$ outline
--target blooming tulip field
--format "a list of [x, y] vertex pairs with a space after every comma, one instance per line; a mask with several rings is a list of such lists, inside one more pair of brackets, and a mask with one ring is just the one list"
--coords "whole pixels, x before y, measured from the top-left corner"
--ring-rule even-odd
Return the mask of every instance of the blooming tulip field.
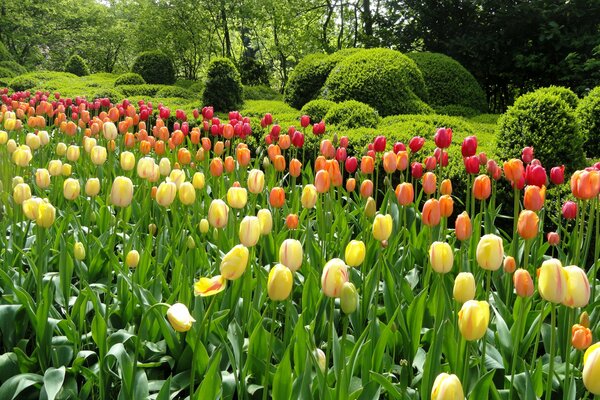
[[[476, 136], [467, 136], [462, 143], [463, 182], [449, 181], [447, 171], [453, 131], [445, 127], [405, 143], [391, 143], [379, 135], [366, 149], [355, 149], [346, 137], [338, 137], [321, 122], [302, 116], [295, 127], [279, 127], [276, 114], [254, 121], [236, 111], [217, 115], [210, 106], [189, 113], [143, 102], [73, 99], [41, 92], [4, 93], [0, 115], [0, 399], [380, 399], [590, 399], [600, 394], [600, 343], [597, 270], [600, 257], [600, 171], [595, 167], [573, 172], [561, 166], [539, 164], [533, 148], [524, 148], [521, 159], [494, 160], [478, 153]], [[424, 143], [435, 143], [435, 154], [425, 154]], [[459, 197], [452, 190], [459, 185], [466, 188]]]

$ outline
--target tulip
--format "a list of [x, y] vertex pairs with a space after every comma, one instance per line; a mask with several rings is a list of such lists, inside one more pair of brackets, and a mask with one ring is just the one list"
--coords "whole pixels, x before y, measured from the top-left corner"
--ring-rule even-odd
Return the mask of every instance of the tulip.
[[291, 293], [293, 281], [292, 273], [289, 268], [281, 264], [276, 264], [269, 272], [267, 284], [267, 292], [270, 299], [274, 301], [282, 301], [287, 299]]
[[67, 178], [63, 183], [63, 192], [65, 199], [70, 200], [74, 200], [79, 196], [80, 192], [80, 185], [79, 180], [78, 180], [71, 178]]
[[80, 150], [79, 146], [74, 145], [70, 145], [67, 149], [66, 155], [68, 160], [72, 162], [76, 162], [79, 159], [80, 155]]
[[153, 173], [155, 162], [153, 158], [147, 157], [142, 157], [144, 158], [140, 158], [137, 164], [137, 173], [139, 177], [143, 179], [147, 179], [151, 177]]
[[194, 203], [196, 199], [196, 194], [194, 186], [189, 182], [185, 182], [180, 185], [178, 192], [179, 198], [182, 204], [186, 205], [190, 205]]
[[348, 266], [353, 267], [358, 267], [364, 260], [366, 253], [366, 247], [364, 242], [356, 240], [351, 240], [347, 245], [345, 249], [345, 261]]
[[476, 200], [486, 200], [491, 194], [491, 181], [488, 175], [480, 175], [475, 178], [473, 185], [473, 194]]
[[76, 242], [74, 245], [74, 249], [73, 253], [76, 260], [81, 261], [85, 259], [86, 253], [84, 245], [80, 242]]
[[432, 243], [429, 249], [429, 257], [431, 266], [434, 271], [438, 273], [445, 273], [449, 272], [452, 268], [454, 259], [453, 251], [449, 244], [444, 242], [439, 242], [437, 241]]
[[530, 274], [527, 270], [521, 268], [516, 270], [513, 276], [513, 282], [515, 289], [517, 295], [523, 298], [532, 297], [534, 290], [534, 284]]
[[335, 298], [340, 297], [343, 285], [347, 282], [349, 278], [346, 264], [340, 258], [334, 258], [326, 263], [323, 269], [321, 280], [322, 290], [326, 296]]
[[318, 366], [322, 374], [325, 374], [327, 367], [327, 361], [325, 353], [320, 349], [318, 347], [313, 353], [314, 356], [316, 360]]
[[345, 282], [342, 286], [340, 297], [340, 306], [342, 310], [345, 314], [350, 314], [356, 311], [358, 306], [359, 298], [358, 293], [355, 286], [350, 282]]
[[563, 304], [569, 307], [585, 307], [588, 305], [590, 298], [590, 286], [587, 275], [580, 267], [572, 265], [564, 268], [566, 274], [567, 292]]
[[13, 198], [16, 204], [22, 205], [24, 201], [25, 201], [31, 198], [32, 194], [31, 193], [31, 189], [29, 185], [25, 183], [19, 183], [14, 187], [13, 192]]
[[428, 172], [423, 175], [422, 179], [422, 183], [423, 191], [428, 195], [435, 193], [437, 184], [436, 181], [436, 175], [431, 172]]
[[383, 215], [378, 213], [375, 217], [372, 228], [372, 232], [373, 236], [376, 240], [381, 241], [388, 240], [392, 232], [393, 224], [393, 220], [390, 214]]
[[301, 201], [302, 207], [307, 209], [314, 208], [317, 202], [318, 194], [316, 187], [312, 184], [308, 184], [303, 188], [301, 196]]
[[271, 206], [275, 208], [282, 208], [285, 203], [285, 192], [283, 188], [279, 187], [274, 187], [271, 191], [269, 197], [269, 201]]
[[366, 202], [365, 205], [364, 213], [367, 218], [371, 218], [375, 216], [377, 210], [375, 201], [372, 197], [368, 197]]
[[571, 342], [573, 347], [579, 350], [584, 350], [588, 348], [591, 344], [592, 340], [592, 333], [590, 329], [586, 327], [579, 324], [572, 325], [572, 335]]
[[452, 193], [452, 184], [450, 179], [444, 179], [441, 184], [440, 187], [440, 191], [442, 195], [451, 195]]
[[23, 212], [28, 219], [32, 220], [36, 220], [38, 216], [39, 205], [41, 204], [43, 200], [37, 197], [32, 197], [23, 201], [22, 206]]
[[476, 258], [478, 263], [481, 268], [490, 271], [497, 271], [503, 263], [504, 254], [502, 238], [493, 234], [488, 234], [483, 236], [482, 236], [477, 246], [476, 253]]
[[330, 185], [330, 177], [329, 173], [325, 170], [319, 170], [316, 174], [315, 179], [315, 183], [314, 185], [318, 193], [325, 193], [329, 191]]
[[452, 139], [452, 130], [449, 128], [439, 128], [434, 136], [434, 141], [437, 147], [441, 148], [442, 149], [447, 148], [450, 146]]
[[247, 266], [249, 257], [249, 251], [244, 245], [235, 245], [223, 258], [220, 265], [221, 276], [229, 280], [234, 280], [239, 278], [244, 272]]
[[464, 400], [465, 397], [461, 383], [458, 377], [454, 374], [440, 373], [436, 378], [433, 385], [431, 396], [431, 400]]
[[165, 181], [160, 184], [156, 193], [156, 200], [158, 204], [164, 207], [169, 207], [173, 202], [177, 193], [177, 187], [175, 183], [170, 181]]
[[257, 214], [258, 219], [259, 218], [261, 229], [261, 234], [263, 235], [267, 235], [271, 232], [273, 223], [272, 218], [271, 212], [267, 209], [260, 209]]
[[265, 180], [263, 171], [256, 169], [252, 169], [248, 175], [247, 183], [248, 189], [251, 193], [256, 194], [263, 192]]
[[476, 290], [476, 286], [474, 277], [472, 273], [466, 272], [462, 272], [457, 275], [454, 283], [453, 292], [453, 296], [456, 301], [460, 303], [465, 303], [466, 301], [473, 300], [475, 296]]
[[205, 184], [205, 177], [203, 173], [201, 172], [196, 172], [193, 176], [192, 180], [192, 184], [194, 188], [198, 190], [202, 190], [204, 188]]
[[600, 379], [597, 378], [600, 376], [600, 344], [596, 343], [587, 349], [585, 353], [584, 352], [582, 377], [585, 388], [594, 395], [600, 395]]
[[517, 226], [518, 234], [525, 240], [532, 239], [536, 237], [538, 232], [539, 218], [535, 212], [528, 210], [522, 210], [519, 215]]
[[227, 196], [227, 202], [231, 208], [239, 209], [244, 208], [247, 203], [247, 189], [233, 186], [228, 189]]
[[159, 171], [161, 176], [167, 176], [171, 173], [172, 169], [171, 163], [169, 159], [165, 157], [163, 157], [159, 162]]
[[423, 166], [421, 163], [415, 162], [411, 164], [411, 176], [415, 178], [415, 179], [419, 179], [422, 177], [423, 173]]
[[374, 170], [374, 160], [372, 157], [368, 156], [363, 156], [361, 160], [361, 166], [360, 164], [361, 173], [366, 174], [372, 174]]
[[564, 173], [565, 167], [566, 166], [562, 165], [561, 166], [553, 167], [551, 170], [550, 175], [550, 179], [553, 184], [558, 185], [564, 183]]
[[538, 270], [538, 290], [542, 298], [547, 301], [554, 303], [563, 303], [567, 298], [568, 293], [567, 278], [568, 280], [567, 274], [559, 260], [555, 259], [551, 259], [543, 262], [541, 267]]
[[38, 206], [36, 222], [37, 225], [43, 228], [48, 228], [54, 223], [56, 211], [54, 207], [48, 201], [44, 200]]
[[198, 281], [194, 283], [194, 292], [195, 296], [207, 297], [214, 295], [223, 291], [226, 287], [226, 279], [222, 275], [218, 275], [212, 278], [208, 278], [202, 277]]
[[28, 145], [21, 145], [15, 149], [12, 153], [12, 159], [15, 164], [20, 167], [27, 167], [33, 157], [31, 150]]
[[408, 167], [409, 162], [408, 155], [407, 151], [400, 151], [396, 153], [397, 155], [397, 159], [396, 164], [398, 172], [399, 171], [405, 171]]
[[373, 182], [371, 180], [367, 179], [361, 183], [360, 190], [360, 194], [362, 198], [368, 198], [372, 196], [374, 188]]
[[133, 153], [126, 151], [125, 151], [120, 154], [120, 164], [122, 169], [126, 171], [132, 171], [135, 166], [135, 157]]
[[421, 137], [416, 136], [416, 137], [411, 138], [409, 142], [409, 147], [412, 153], [415, 153], [419, 151], [423, 146], [425, 142], [425, 139]]
[[572, 201], [568, 201], [563, 204], [562, 209], [562, 214], [565, 219], [570, 220], [575, 219], [577, 216], [577, 212], [578, 212], [576, 203]]
[[181, 184], [185, 182], [186, 178], [185, 173], [183, 170], [179, 169], [173, 169], [169, 175], [167, 181], [173, 182], [178, 190], [181, 185]]
[[295, 158], [290, 161], [289, 166], [290, 175], [296, 178], [300, 176], [302, 172], [302, 163], [297, 159]]
[[440, 221], [441, 215], [440, 205], [438, 199], [429, 199], [424, 203], [422, 213], [422, 221], [424, 225], [432, 227], [438, 225]]
[[299, 240], [291, 239], [285, 239], [281, 245], [279, 251], [279, 262], [284, 265], [292, 271], [295, 272], [301, 267], [303, 259], [303, 250], [302, 245]]
[[62, 162], [59, 160], [51, 160], [48, 165], [48, 170], [51, 176], [57, 176], [61, 175], [62, 171]]
[[385, 150], [386, 144], [386, 137], [384, 136], [380, 135], [376, 137], [375, 138], [373, 142], [373, 148], [377, 153], [382, 152]]
[[439, 200], [440, 209], [440, 213], [441, 217], [447, 218], [451, 216], [453, 212], [453, 200], [451, 196], [447, 195], [442, 195]]
[[101, 146], [94, 146], [91, 151], [90, 156], [91, 160], [94, 165], [103, 165], [107, 158], [107, 150], [105, 147]]
[[383, 161], [383, 163], [384, 171], [388, 174], [390, 174], [396, 171], [397, 167], [397, 156], [394, 152], [390, 151], [384, 153], [382, 161]]
[[170, 306], [167, 312], [167, 317], [171, 325], [175, 331], [180, 332], [186, 332], [190, 330], [195, 320], [191, 315], [188, 309], [183, 303], [177, 303], [171, 306]]
[[463, 158], [464, 157], [470, 157], [475, 155], [476, 154], [477, 146], [477, 140], [476, 136], [467, 136], [463, 141], [461, 150]]
[[414, 201], [414, 189], [412, 183], [405, 182], [398, 185], [395, 192], [398, 203], [403, 206], [406, 206], [410, 204]]
[[528, 164], [532, 162], [534, 155], [534, 151], [533, 147], [524, 147], [522, 151], [522, 157], [521, 157], [524, 163]]
[[228, 219], [229, 208], [223, 200], [219, 199], [214, 199], [211, 203], [209, 207], [208, 214], [208, 220], [211, 226], [218, 228], [222, 228], [227, 225]]
[[540, 165], [529, 164], [525, 171], [525, 180], [528, 185], [534, 185], [540, 187], [545, 186], [547, 181], [546, 170]]
[[128, 267], [131, 268], [135, 268], [139, 265], [140, 256], [139, 252], [136, 250], [130, 250], [126, 256], [125, 262]]
[[434, 156], [430, 156], [425, 159], [425, 168], [429, 171], [433, 170], [436, 168], [437, 160]]
[[547, 235], [547, 239], [548, 243], [552, 246], [557, 246], [560, 242], [560, 235], [556, 232], [549, 232]]
[[114, 140], [118, 137], [118, 132], [117, 128], [114, 123], [109, 121], [110, 122], [104, 122], [102, 126], [104, 138], [108, 140]]
[[503, 268], [504, 272], [508, 273], [512, 273], [515, 271], [516, 267], [516, 262], [515, 258], [511, 256], [506, 256], [503, 263]]
[[471, 221], [467, 212], [463, 211], [460, 215], [457, 216], [455, 223], [455, 233], [457, 240], [464, 241], [469, 239], [472, 233], [472, 226]]
[[260, 221], [258, 217], [252, 216], [245, 216], [240, 223], [239, 232], [240, 243], [247, 247], [251, 247], [257, 244], [260, 237], [261, 232], [261, 228]]
[[458, 323], [461, 334], [467, 341], [479, 340], [484, 336], [488, 326], [490, 317], [489, 304], [485, 301], [468, 300], [470, 301], [465, 302], [458, 314]]
[[503, 163], [504, 174], [507, 180], [509, 180], [513, 185], [513, 186], [517, 184], [524, 176], [524, 167], [522, 161], [518, 159], [512, 159]]
[[571, 184], [571, 190], [576, 199], [587, 200], [597, 197], [600, 189], [600, 172], [596, 170], [589, 171], [585, 170], [581, 171], [576, 171], [571, 177], [570, 186]]
[[525, 187], [524, 196], [524, 205], [525, 209], [533, 211], [540, 211], [544, 204], [546, 190], [545, 186], [540, 187], [531, 185]]
[[352, 192], [355, 190], [356, 186], [356, 180], [353, 178], [349, 178], [346, 182], [346, 189], [348, 192]]

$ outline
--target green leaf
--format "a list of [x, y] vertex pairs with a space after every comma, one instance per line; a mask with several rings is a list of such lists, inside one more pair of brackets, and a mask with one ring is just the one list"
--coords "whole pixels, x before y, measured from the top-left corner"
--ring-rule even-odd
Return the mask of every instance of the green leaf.
[[42, 390], [42, 396], [45, 395], [47, 400], [54, 400], [58, 394], [62, 387], [64, 382], [66, 369], [64, 366], [57, 369], [51, 367], [46, 370], [43, 379], [44, 384]]
[[274, 400], [280, 399], [285, 400], [291, 398], [292, 390], [292, 383], [293, 379], [291, 366], [289, 348], [285, 353], [277, 369], [274, 377], [273, 384], [272, 395]]
[[0, 399], [7, 400], [13, 400], [18, 397], [19, 394], [30, 387], [39, 385], [43, 383], [43, 378], [41, 375], [30, 373], [25, 373], [14, 376], [9, 379], [0, 386]]
[[396, 399], [400, 399], [404, 397], [393, 384], [384, 376], [378, 373], [371, 371], [370, 375], [372, 379], [381, 385], [386, 391], [389, 398]]
[[492, 382], [495, 370], [491, 370], [479, 378], [475, 385], [469, 394], [468, 399], [471, 400], [482, 400], [487, 399], [490, 392], [490, 386]]
[[204, 377], [200, 385], [198, 390], [202, 398], [211, 399], [216, 399], [220, 390], [221, 384], [220, 364], [221, 358], [221, 350], [217, 350], [211, 358], [209, 366], [207, 372]]

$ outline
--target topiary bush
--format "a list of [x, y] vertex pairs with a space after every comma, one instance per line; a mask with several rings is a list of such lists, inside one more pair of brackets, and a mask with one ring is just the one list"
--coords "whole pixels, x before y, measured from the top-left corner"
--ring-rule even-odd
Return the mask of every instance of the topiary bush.
[[563, 100], [574, 110], [576, 109], [579, 103], [579, 99], [577, 95], [570, 89], [565, 87], [559, 86], [551, 86], [543, 88], [538, 89], [534, 92], [546, 94], [551, 94], [555, 95], [559, 97]]
[[25, 75], [20, 75], [15, 77], [9, 81], [9, 87], [15, 91], [23, 91], [34, 88], [37, 84], [37, 80], [27, 74]]
[[590, 93], [580, 101], [576, 110], [576, 114], [584, 139], [584, 148], [588, 157], [600, 157], [600, 85], [588, 92]]
[[338, 127], [351, 128], [365, 127], [366, 128], [376, 128], [380, 119], [377, 111], [368, 105], [355, 100], [349, 100], [331, 106], [325, 116], [325, 121], [329, 124], [334, 125]]
[[284, 96], [284, 100], [293, 107], [299, 109], [312, 100], [317, 98], [328, 76], [333, 68], [340, 62], [349, 56], [363, 50], [352, 48], [350, 49], [344, 49], [330, 55], [322, 53], [317, 53], [308, 55], [301, 60], [291, 73], [286, 84]]
[[75, 75], [80, 76], [84, 76], [89, 75], [90, 71], [88, 65], [82, 57], [78, 55], [72, 55], [69, 59], [65, 65], [65, 72], [73, 73]]
[[312, 123], [318, 122], [324, 119], [326, 115], [331, 108], [337, 104], [333, 101], [322, 99], [317, 99], [309, 102], [305, 104], [302, 108], [300, 113], [303, 115], [308, 115]]
[[0, 68], [4, 68], [12, 71], [15, 75], [15, 76], [27, 73], [27, 69], [23, 66], [14, 61], [0, 61]]
[[449, 115], [473, 115], [479, 112], [485, 112], [487, 108], [487, 102], [485, 93], [473, 75], [457, 61], [443, 54], [427, 52], [413, 52], [406, 55], [413, 60], [422, 72], [429, 95], [429, 104], [440, 113], [445, 113]]
[[244, 100], [281, 100], [281, 94], [272, 88], [266, 85], [248, 86], [243, 85], [243, 96]]
[[244, 85], [269, 85], [269, 75], [268, 70], [264, 64], [258, 60], [252, 57], [243, 56], [236, 67], [240, 73], [241, 80]]
[[156, 97], [163, 98], [179, 98], [190, 99], [198, 97], [195, 93], [191, 91], [181, 87], [175, 86], [164, 86], [156, 93]]
[[212, 105], [216, 111], [220, 111], [225, 112], [238, 109], [243, 104], [243, 90], [240, 75], [232, 61], [226, 58], [217, 58], [212, 60], [208, 67], [203, 96], [203, 103], [207, 105]]
[[93, 94], [93, 99], [104, 98], [109, 98], [112, 103], [116, 103], [122, 100], [124, 97], [123, 93], [118, 90], [109, 88], [104, 88], [106, 89], [101, 90]]
[[439, 106], [434, 108], [436, 113], [439, 114], [451, 116], [461, 116], [469, 118], [477, 116], [480, 112], [473, 108], [466, 106], [451, 104], [453, 105]]
[[146, 82], [143, 77], [139, 74], [130, 72], [131, 73], [126, 73], [119, 75], [117, 79], [115, 81], [114, 86], [131, 85], [137, 85], [146, 84]]
[[535, 157], [539, 159], [546, 168], [564, 164], [568, 170], [572, 171], [583, 166], [585, 161], [583, 149], [583, 136], [576, 120], [574, 110], [559, 96], [541, 91], [526, 94], [518, 98], [505, 114], [501, 116], [498, 122], [497, 152], [502, 160], [520, 157], [523, 147], [533, 145]]
[[174, 67], [171, 59], [163, 53], [159, 51], [148, 51], [140, 54], [135, 61], [132, 68], [132, 72], [136, 73], [142, 76], [146, 83], [151, 84], [161, 84], [172, 85], [176, 80]]
[[163, 85], [140, 84], [142, 85], [125, 85], [119, 86], [119, 90], [125, 97], [138, 96], [151, 97], [155, 97], [159, 90], [160, 90], [165, 86]]
[[352, 54], [336, 65], [327, 78], [322, 93], [324, 98], [337, 102], [353, 99], [368, 104], [376, 109], [383, 116], [402, 114], [416, 114], [432, 110], [423, 102], [427, 100], [427, 91], [422, 74], [415, 63], [409, 58], [397, 51], [388, 49], [369, 49]]

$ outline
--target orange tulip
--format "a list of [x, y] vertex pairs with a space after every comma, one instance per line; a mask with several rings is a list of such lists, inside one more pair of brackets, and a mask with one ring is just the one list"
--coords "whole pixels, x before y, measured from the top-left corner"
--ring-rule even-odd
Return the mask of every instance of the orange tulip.
[[222, 175], [223, 171], [223, 163], [221, 159], [217, 157], [211, 160], [209, 167], [210, 172], [213, 177], [218, 177]]
[[534, 290], [534, 286], [532, 278], [530, 274], [527, 270], [521, 268], [516, 270], [513, 276], [513, 281], [515, 289], [517, 295], [524, 298], [533, 296]]
[[439, 224], [441, 216], [441, 213], [439, 201], [436, 199], [430, 199], [425, 202], [423, 207], [422, 214], [422, 221], [424, 225], [429, 226], [435, 226]]
[[190, 140], [192, 144], [197, 145], [200, 143], [200, 131], [194, 128], [191, 132], [190, 135]]
[[455, 224], [455, 235], [458, 240], [463, 241], [469, 239], [472, 233], [472, 226], [470, 218], [467, 212], [463, 211], [456, 219]]
[[474, 197], [478, 200], [486, 200], [491, 194], [491, 181], [488, 175], [480, 175], [475, 178], [473, 185], [473, 193]]
[[437, 180], [435, 174], [431, 172], [427, 172], [423, 175], [422, 180], [422, 184], [424, 193], [428, 195], [435, 193], [436, 189]]
[[220, 141], [218, 141], [217, 143], [216, 141], [214, 148], [214, 152], [217, 156], [221, 156], [223, 154], [224, 150], [224, 142]]
[[298, 177], [301, 175], [302, 169], [302, 165], [300, 161], [295, 158], [290, 161], [289, 166], [289, 171], [291, 176], [294, 177]]
[[522, 179], [524, 175], [524, 167], [522, 161], [518, 159], [512, 159], [503, 163], [503, 167], [505, 176], [513, 185], [518, 183]]
[[574, 348], [581, 350], [585, 350], [591, 345], [592, 341], [592, 333], [590, 329], [584, 326], [579, 324], [572, 325], [572, 335], [571, 342]]
[[366, 198], [372, 196], [374, 186], [372, 181], [368, 179], [365, 179], [361, 184], [360, 189], [360, 193], [361, 197]]
[[299, 222], [299, 218], [297, 214], [289, 214], [286, 218], [286, 225], [288, 229], [296, 229], [298, 226]]
[[317, 171], [315, 178], [315, 186], [317, 190], [318, 193], [325, 193], [329, 191], [330, 185], [330, 178], [329, 173], [325, 170], [324, 169]]
[[150, 152], [151, 148], [150, 142], [146, 141], [147, 140], [142, 140], [140, 143], [140, 152], [143, 154], [147, 154]]
[[338, 187], [342, 185], [343, 180], [338, 161], [334, 160], [328, 160], [326, 164], [326, 170], [327, 170], [329, 174], [331, 179], [331, 183], [334, 187]]
[[236, 155], [238, 163], [241, 167], [245, 167], [249, 165], [251, 157], [250, 149], [246, 148], [242, 148], [238, 147], [236, 151]]
[[286, 162], [285, 158], [281, 155], [276, 155], [272, 161], [273, 161], [273, 164], [276, 171], [281, 172], [285, 171], [286, 166]]
[[268, 156], [271, 161], [273, 161], [276, 156], [281, 155], [281, 150], [279, 146], [271, 144], [271, 145], [268, 146], [267, 150]]
[[526, 240], [535, 238], [538, 232], [539, 219], [536, 213], [532, 211], [528, 210], [523, 210], [520, 214], [518, 220], [517, 229], [519, 234], [522, 238]]
[[179, 148], [177, 156], [178, 160], [182, 165], [186, 165], [190, 163], [191, 161], [191, 153], [185, 148]]
[[326, 162], [327, 162], [326, 158], [322, 156], [318, 156], [315, 161], [315, 171], [317, 171], [322, 170], [326, 168]]
[[525, 187], [524, 194], [524, 205], [525, 209], [533, 211], [540, 211], [544, 204], [546, 190], [545, 186], [540, 187], [533, 185], [529, 185]]
[[281, 135], [280, 135], [278, 140], [278, 144], [282, 150], [287, 150], [291, 145], [291, 139], [289, 135], [285, 134]]
[[451, 196], [447, 195], [442, 195], [439, 200], [440, 206], [440, 211], [441, 217], [443, 217], [447, 218], [451, 216], [453, 212], [453, 200]]
[[511, 256], [506, 256], [503, 263], [503, 268], [504, 272], [508, 273], [512, 273], [515, 271], [516, 267], [516, 262], [515, 258]]
[[224, 165], [225, 170], [227, 173], [231, 173], [234, 171], [235, 167], [235, 162], [232, 156], [228, 156], [225, 158]]
[[398, 171], [403, 171], [407, 169], [408, 167], [409, 162], [408, 155], [407, 151], [400, 151], [397, 153], [397, 157], [396, 166]]
[[223, 137], [226, 139], [230, 139], [233, 137], [234, 133], [234, 127], [230, 124], [225, 124], [223, 127]]
[[600, 189], [600, 172], [594, 169], [589, 171], [585, 170], [577, 171], [572, 175], [570, 182], [572, 192], [575, 197], [582, 200], [588, 200], [598, 196]]
[[372, 174], [374, 170], [374, 160], [372, 157], [368, 156], [363, 156], [361, 160], [361, 166], [360, 164], [361, 172], [361, 173], [366, 174]]
[[403, 206], [406, 206], [410, 204], [414, 201], [414, 189], [411, 183], [404, 182], [404, 183], [399, 184], [396, 188], [395, 192], [398, 203]]
[[440, 186], [440, 191], [442, 195], [451, 195], [452, 193], [452, 184], [450, 180], [451, 179], [447, 179], [443, 180]]
[[389, 151], [384, 153], [383, 158], [383, 165], [384, 169], [387, 174], [390, 174], [396, 171], [397, 165], [397, 158], [396, 154], [391, 151]]
[[356, 180], [353, 178], [349, 178], [346, 182], [346, 189], [348, 192], [352, 192], [355, 190], [356, 186]]
[[325, 139], [321, 141], [320, 148], [320, 153], [327, 158], [333, 158], [335, 155], [335, 149], [331, 141], [327, 139]]
[[269, 201], [271, 206], [275, 208], [282, 208], [285, 203], [285, 192], [283, 188], [279, 187], [274, 187], [271, 191], [269, 197]]
[[202, 148], [206, 151], [208, 151], [212, 148], [211, 141], [208, 137], [202, 137], [201, 140]]
[[158, 155], [163, 155], [165, 152], [165, 144], [163, 141], [159, 140], [155, 143], [154, 147], [155, 153]]

